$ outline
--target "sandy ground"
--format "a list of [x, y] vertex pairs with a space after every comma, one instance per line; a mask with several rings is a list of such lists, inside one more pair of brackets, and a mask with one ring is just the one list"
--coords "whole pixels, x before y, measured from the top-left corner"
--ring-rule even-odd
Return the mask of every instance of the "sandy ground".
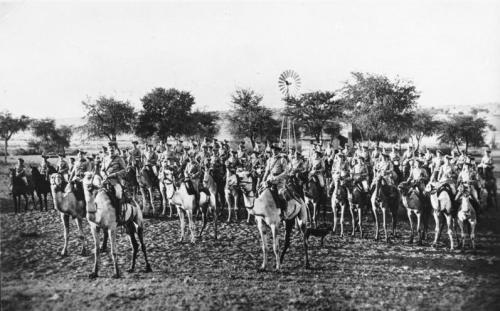
[[[112, 279], [111, 257], [105, 253], [101, 258], [100, 278], [88, 280], [93, 261], [90, 250], [92, 240], [88, 224], [84, 225], [89, 255], [79, 256], [79, 242], [76, 237], [76, 226], [71, 222], [69, 257], [61, 257], [58, 253], [63, 243], [62, 226], [58, 213], [52, 208], [47, 212], [35, 211], [14, 215], [7, 194], [6, 168], [3, 164], [0, 168], [1, 282], [1, 310], [84, 310], [123, 309], [144, 310], [167, 309], [209, 310], [284, 309], [403, 309], [407, 310], [430, 309], [498, 310], [500, 297], [500, 209], [489, 209], [479, 220], [477, 244], [477, 252], [447, 251], [447, 238], [442, 234], [437, 250], [428, 246], [434, 233], [428, 233], [428, 241], [422, 246], [408, 245], [409, 227], [406, 217], [400, 217], [397, 236], [388, 244], [373, 241], [373, 224], [370, 218], [365, 226], [368, 238], [363, 239], [328, 235], [322, 248], [315, 238], [311, 238], [310, 256], [312, 269], [303, 269], [303, 250], [299, 234], [294, 232], [291, 248], [280, 272], [273, 272], [274, 257], [270, 256], [267, 272], [256, 272], [262, 260], [258, 231], [255, 225], [242, 222], [220, 225], [220, 240], [214, 241], [212, 227], [208, 226], [208, 233], [194, 245], [177, 242], [179, 223], [177, 219], [146, 219], [146, 240], [153, 273], [140, 272], [144, 265], [142, 254], [138, 257], [138, 272], [126, 273], [131, 257], [131, 250], [124, 232], [119, 231], [118, 238], [119, 263], [123, 277], [118, 280]], [[24, 233], [37, 232], [32, 237]]]

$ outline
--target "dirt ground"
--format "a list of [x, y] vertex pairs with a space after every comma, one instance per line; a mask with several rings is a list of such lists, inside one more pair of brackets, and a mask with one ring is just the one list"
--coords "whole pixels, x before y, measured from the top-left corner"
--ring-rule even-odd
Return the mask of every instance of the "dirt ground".
[[[396, 237], [389, 243], [373, 241], [373, 223], [370, 217], [365, 226], [368, 238], [363, 239], [328, 235], [322, 248], [318, 239], [311, 238], [310, 256], [312, 269], [303, 268], [303, 251], [300, 236], [295, 230], [291, 247], [280, 272], [273, 271], [274, 256], [270, 256], [267, 272], [256, 272], [262, 260], [259, 235], [255, 224], [247, 225], [244, 221], [228, 224], [222, 222], [217, 242], [213, 238], [212, 226], [208, 226], [208, 233], [194, 245], [177, 242], [179, 225], [178, 219], [147, 219], [145, 228], [146, 242], [153, 273], [143, 273], [144, 261], [141, 253], [138, 258], [138, 270], [134, 273], [126, 273], [131, 257], [131, 250], [125, 233], [119, 230], [118, 239], [118, 258], [122, 274], [122, 279], [112, 279], [111, 257], [105, 253], [101, 258], [100, 278], [93, 280], [87, 279], [92, 267], [91, 244], [92, 240], [88, 224], [84, 225], [88, 250], [88, 256], [80, 256], [75, 224], [71, 223], [69, 257], [61, 257], [58, 253], [63, 243], [62, 225], [58, 214], [52, 207], [49, 212], [32, 211], [15, 215], [7, 195], [6, 165], [0, 166], [1, 283], [1, 310], [101, 310], [122, 309], [145, 310], [168, 309], [208, 310], [287, 309], [291, 310], [314, 309], [390, 309], [499, 310], [500, 300], [500, 209], [490, 209], [479, 218], [477, 241], [477, 252], [447, 251], [448, 239], [443, 233], [437, 250], [429, 246], [434, 232], [428, 232], [427, 242], [422, 246], [408, 245], [409, 227], [406, 217], [400, 217]], [[499, 158], [496, 153], [496, 168], [500, 167]], [[352, 228], [348, 220], [347, 231]]]

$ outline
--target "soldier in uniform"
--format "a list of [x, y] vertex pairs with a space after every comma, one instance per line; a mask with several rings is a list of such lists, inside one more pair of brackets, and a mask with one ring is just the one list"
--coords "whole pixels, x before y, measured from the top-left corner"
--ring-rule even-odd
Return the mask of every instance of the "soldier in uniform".
[[[75, 159], [74, 157], [70, 157], [69, 168], [69, 172], [71, 172], [75, 163]], [[69, 176], [68, 179], [69, 181]]]
[[47, 159], [48, 157], [44, 154], [46, 153], [42, 153], [41, 158], [42, 156], [42, 160], [39, 166], [39, 171], [42, 176], [47, 176], [49, 172], [50, 164]]
[[271, 149], [272, 155], [267, 161], [262, 183], [269, 183], [271, 186], [271, 192], [279, 208], [285, 211], [287, 206], [287, 201], [291, 198], [286, 193], [286, 180], [288, 176], [288, 164], [285, 158], [281, 157], [279, 153], [280, 153], [281, 149], [278, 145], [273, 145]]
[[185, 178], [191, 180], [196, 196], [196, 198], [195, 205], [198, 206], [199, 200], [200, 180], [202, 177], [202, 171], [200, 166], [198, 162], [196, 161], [194, 152], [193, 154], [192, 152], [187, 160], [187, 163], [184, 169], [184, 174]]
[[355, 184], [361, 185], [360, 186], [362, 190], [363, 188], [363, 191], [368, 192], [368, 169], [365, 164], [364, 162], [364, 158], [363, 157], [359, 157], [355, 159], [355, 164], [352, 169], [351, 172], [351, 176], [354, 180]]
[[456, 193], [456, 186], [455, 182], [454, 177], [455, 174], [454, 169], [450, 162], [451, 156], [447, 155], [444, 158], [444, 162], [440, 167], [438, 171], [438, 175], [437, 178], [438, 182], [443, 183], [447, 183], [449, 184], [453, 194], [454, 196]]
[[325, 186], [325, 179], [324, 175], [325, 171], [325, 165], [324, 161], [322, 157], [322, 153], [320, 150], [316, 150], [314, 154], [313, 158], [310, 163], [310, 167], [309, 178], [315, 176], [319, 179], [318, 180], [320, 187], [324, 188]]
[[143, 162], [145, 166], [151, 172], [153, 172], [154, 176], [158, 175], [157, 167], [158, 155], [153, 148], [153, 144], [148, 144], [147, 150], [146, 151], [143, 155]]
[[407, 180], [410, 184], [411, 185], [415, 187], [416, 186], [419, 191], [419, 195], [424, 193], [425, 184], [428, 180], [429, 178], [427, 174], [426, 170], [421, 167], [422, 163], [422, 161], [416, 158], [413, 162], [413, 167], [411, 171]]
[[479, 165], [478, 164], [478, 168], [482, 168], [484, 169], [488, 167], [493, 167], [493, 161], [491, 157], [491, 150], [487, 149], [486, 149]]
[[132, 141], [133, 147], [131, 151], [130, 152], [130, 165], [134, 167], [139, 168], [142, 166], [142, 155], [141, 151], [138, 147], [138, 141]]
[[472, 196], [476, 202], [474, 202], [476, 207], [480, 206], [479, 205], [478, 188], [478, 182], [476, 178], [474, 170], [472, 168], [472, 163], [468, 160], [463, 166], [461, 171], [458, 176], [457, 180], [458, 186], [462, 185], [468, 187]]
[[64, 180], [67, 182], [69, 181], [69, 176], [70, 168], [68, 164], [65, 159], [65, 154], [63, 153], [59, 153], [58, 156], [57, 168], [57, 172], [61, 174], [62, 175]]
[[26, 186], [28, 186], [28, 182], [26, 172], [25, 170], [24, 159], [20, 158], [18, 158], [18, 160], [15, 170], [16, 177], [21, 178], [25, 185]]
[[85, 152], [82, 150], [78, 150], [77, 160], [76, 160], [74, 165], [70, 173], [69, 180], [72, 181], [80, 181], [83, 177], [84, 173], [90, 171], [90, 167], [88, 162], [85, 157]]
[[125, 187], [122, 186], [123, 181], [122, 180], [126, 172], [126, 166], [124, 161], [122, 157], [116, 153], [117, 149], [116, 143], [110, 142], [109, 145], [109, 156], [104, 159], [103, 164], [103, 171], [105, 175], [105, 179], [114, 187], [116, 198], [118, 200], [118, 204], [114, 204], [115, 206], [116, 215], [118, 224], [120, 224], [123, 222], [121, 210], [121, 205], [126, 202], [126, 196], [124, 192]]

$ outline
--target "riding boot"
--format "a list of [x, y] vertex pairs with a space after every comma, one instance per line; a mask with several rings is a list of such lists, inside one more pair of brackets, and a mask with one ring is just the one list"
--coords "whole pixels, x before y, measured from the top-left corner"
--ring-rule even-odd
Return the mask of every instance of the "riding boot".
[[287, 205], [287, 201], [282, 198], [278, 193], [278, 191], [276, 187], [272, 187], [271, 189], [271, 193], [275, 202], [276, 202], [277, 207], [282, 211], [282, 215], [284, 215], [286, 211]]

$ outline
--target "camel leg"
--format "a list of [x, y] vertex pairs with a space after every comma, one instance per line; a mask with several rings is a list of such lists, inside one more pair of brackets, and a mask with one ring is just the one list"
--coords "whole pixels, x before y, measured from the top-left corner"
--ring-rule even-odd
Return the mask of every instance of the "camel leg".
[[189, 228], [191, 235], [191, 243], [194, 244], [196, 240], [195, 237], [195, 229], [193, 213], [192, 211], [186, 211], [189, 223]]
[[313, 208], [312, 219], [314, 229], [315, 228], [317, 227], [317, 223], [316, 221], [318, 204], [317, 202], [313, 202], [312, 204]]
[[305, 268], [309, 270], [310, 266], [308, 254], [308, 240], [307, 238], [308, 234], [305, 222], [301, 222], [300, 225], [300, 229], [302, 233], [304, 250], [305, 254]]
[[160, 186], [160, 192], [162, 200], [162, 211], [161, 216], [166, 217], [167, 201], [166, 195], [165, 191], [166, 191], [164, 187], [162, 186]]
[[143, 208], [144, 214], [148, 214], [149, 213], [148, 202], [147, 204], [146, 190], [145, 192], [143, 186], [139, 187], [140, 190], [143, 203]]
[[259, 270], [264, 271], [267, 264], [267, 253], [266, 255], [267, 247], [267, 239], [266, 230], [263, 224], [263, 220], [262, 217], [256, 217], [257, 225], [261, 238], [261, 243], [263, 254], [263, 262]]
[[235, 220], [238, 221], [238, 209], [239, 195], [234, 195], [234, 206]]
[[356, 221], [354, 213], [352, 206], [351, 205], [349, 209], [350, 211], [352, 222], [352, 231], [351, 236], [354, 236], [355, 234], [356, 225]]
[[130, 228], [130, 226], [134, 226], [132, 223], [131, 225], [127, 225], [129, 226], [128, 230], [129, 234], [129, 238], [132, 248], [132, 260], [130, 268], [126, 271], [130, 273], [134, 272], [135, 268], [135, 266], [138, 250], [138, 244], [134, 235], [134, 229], [132, 228]]
[[417, 220], [417, 225], [418, 241], [418, 245], [421, 246], [422, 244], [422, 233], [423, 235], [421, 221], [422, 214], [420, 212], [416, 212]]
[[337, 214], [337, 206], [335, 197], [333, 196], [331, 201], [331, 205], [333, 216], [333, 228], [332, 230], [334, 234], [336, 233], [337, 219], [338, 219]]
[[14, 213], [17, 214], [18, 210], [18, 201], [16, 196], [14, 195], [13, 194], [14, 209]]
[[475, 233], [476, 221], [474, 220], [469, 220], [471, 229], [470, 236], [472, 249], [474, 250], [476, 249], [475, 240]]
[[273, 250], [275, 255], [276, 263], [276, 271], [280, 270], [280, 265], [279, 246], [279, 238], [277, 235], [277, 228], [279, 224], [279, 221], [278, 224], [271, 224], [270, 227], [272, 235], [273, 243]]
[[284, 247], [281, 254], [280, 259], [280, 264], [283, 262], [285, 254], [288, 249], [290, 245], [290, 236], [293, 229], [294, 224], [294, 220], [286, 220], [285, 223], [285, 236]]
[[228, 208], [228, 215], [227, 222], [229, 223], [231, 220], [231, 215], [232, 211], [230, 210], [232, 210], [231, 197], [227, 192], [226, 190], [225, 196]]
[[154, 203], [154, 201], [153, 188], [148, 188], [148, 192], [150, 197], [150, 202], [152, 210], [152, 213], [155, 217], [156, 215], [156, 209]]
[[396, 235], [396, 231], [397, 219], [397, 206], [396, 204], [396, 208], [392, 207], [390, 207], [390, 210], [392, 218], [391, 217], [392, 223], [392, 235], [395, 239]]
[[247, 222], [246, 220], [247, 224], [251, 224], [250, 223], [251, 216], [250, 209], [247, 208], [246, 211], [247, 209]]
[[435, 211], [433, 211], [433, 214], [435, 222], [435, 235], [433, 243], [432, 241], [432, 246], [435, 247], [437, 246], [438, 239], [441, 232], [440, 221], [440, 217], [439, 212]]
[[461, 232], [461, 246], [462, 252], [465, 248], [465, 244], [466, 236], [464, 229], [464, 225], [463, 221], [459, 219], [458, 222], [459, 227]]
[[384, 207], [380, 209], [382, 210], [382, 212], [383, 224], [385, 236], [385, 241], [387, 244], [388, 240], [387, 228], [386, 217], [386, 208]]
[[345, 208], [345, 204], [342, 203], [341, 205], [341, 209], [340, 224], [341, 229], [339, 230], [341, 230], [340, 235], [342, 237], [344, 237], [344, 220]]
[[207, 210], [208, 208], [205, 203], [204, 206], [201, 206], [202, 220], [203, 223], [200, 231], [198, 236], [201, 238], [203, 232], [206, 226], [207, 222], [208, 215], [207, 214]]
[[360, 232], [360, 236], [361, 240], [363, 238], [362, 221], [362, 211], [361, 207], [358, 207], [358, 222], [359, 222], [358, 224]]
[[109, 236], [107, 231], [105, 230], [103, 230], [103, 240], [100, 251], [104, 253], [107, 252], [107, 244]]
[[414, 234], [414, 230], [412, 218], [412, 213], [411, 209], [407, 208], [407, 215], [409, 220], [411, 233], [410, 235], [409, 244], [413, 244]]
[[114, 272], [113, 278], [120, 278], [120, 275], [117, 261], [116, 240], [116, 229], [110, 229], [109, 228], [108, 233], [110, 237], [110, 241], [111, 255], [114, 267]]
[[214, 239], [217, 240], [217, 235], [218, 217], [218, 207], [216, 197], [214, 194], [212, 197], [214, 205], [213, 206], [213, 214], [214, 232]]
[[378, 240], [379, 238], [379, 228], [377, 212], [376, 207], [376, 205], [373, 201], [372, 203], [372, 208], [373, 214], [375, 221], [375, 240]]
[[183, 242], [183, 240], [185, 232], [185, 218], [184, 211], [179, 207], [177, 207], [177, 211], [179, 216], [180, 224], [180, 230], [181, 232], [179, 242]]
[[94, 241], [94, 264], [93, 271], [90, 275], [89, 273], [89, 278], [95, 278], [98, 276], [98, 272], [99, 252], [99, 236], [96, 225], [91, 225], [91, 231]]
[[23, 194], [23, 196], [25, 200], [25, 212], [29, 211], [28, 210], [29, 203], [29, 199], [27, 195], [25, 194]]
[[452, 226], [452, 216], [450, 215], [446, 215], [447, 231], [449, 236], [450, 242], [450, 250], [454, 250], [454, 242]]
[[81, 256], [84, 256], [86, 252], [86, 243], [85, 238], [82, 227], [82, 219], [80, 218], [76, 218], [75, 221], [77, 228], [79, 232], [79, 238], [81, 241], [82, 245], [81, 252]]
[[61, 219], [63, 223], [64, 235], [64, 244], [63, 248], [61, 252], [61, 256], [67, 256], [67, 249], [69, 237], [69, 215], [62, 213], [61, 214]]
[[137, 233], [140, 245], [141, 245], [141, 249], [143, 253], [145, 260], [146, 265], [145, 268], [144, 272], [148, 273], [153, 271], [152, 270], [150, 264], [148, 260], [146, 248], [144, 241], [144, 236], [143, 227], [141, 226], [140, 225], [137, 229]]

